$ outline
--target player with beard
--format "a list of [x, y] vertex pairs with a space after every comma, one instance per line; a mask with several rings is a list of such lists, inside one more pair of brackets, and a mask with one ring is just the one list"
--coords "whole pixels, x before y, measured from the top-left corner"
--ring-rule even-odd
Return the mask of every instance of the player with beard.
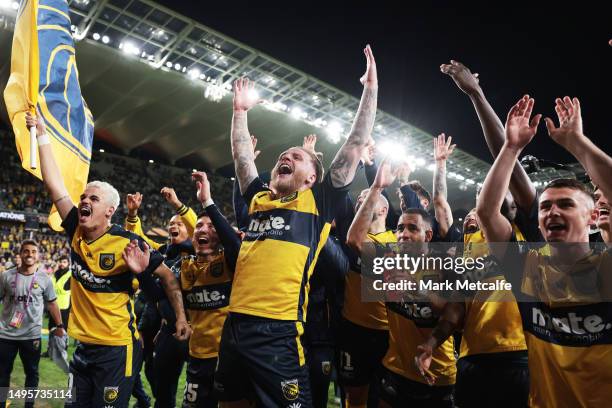
[[315, 154], [300, 147], [293, 147], [282, 153], [273, 169], [269, 189], [260, 181], [255, 166], [253, 148], [247, 122], [247, 111], [260, 102], [249, 97], [252, 86], [247, 79], [241, 78], [234, 85], [233, 115], [231, 141], [236, 173], [242, 193], [248, 203], [250, 222], [238, 257], [230, 304], [230, 313], [224, 325], [215, 384], [223, 407], [245, 406], [255, 399], [262, 406], [311, 405], [308, 372], [300, 340], [306, 315], [309, 281], [321, 247], [325, 244], [334, 214], [334, 202], [342, 199], [354, 177], [362, 152], [371, 134], [375, 117], [378, 86], [375, 63], [370, 47], [364, 49], [367, 61], [366, 74], [360, 79], [365, 88], [351, 131], [332, 163], [328, 175], [323, 179], [323, 165]]
[[217, 408], [218, 402], [213, 392], [214, 373], [217, 363], [222, 327], [228, 312], [232, 284], [233, 270], [241, 243], [233, 229], [214, 203], [211, 197], [209, 180], [204, 172], [196, 172], [191, 175], [197, 186], [197, 198], [207, 212], [198, 216], [192, 239], [195, 256], [184, 257], [173, 266], [173, 270], [179, 277], [193, 333], [189, 340], [189, 359], [183, 404], [183, 408]]
[[132, 281], [135, 275], [142, 279], [151, 279], [151, 273], [159, 276], [177, 315], [177, 337], [187, 338], [191, 332], [185, 318], [180, 287], [172, 272], [162, 263], [163, 257], [156, 251], [151, 251], [141, 238], [110, 222], [111, 218], [119, 204], [119, 194], [110, 184], [97, 181], [88, 183], [76, 208], [68, 194], [54, 157], [42, 118], [33, 116], [28, 112], [26, 122], [27, 128], [36, 127], [42, 176], [46, 188], [63, 221], [62, 225], [68, 236], [71, 248], [72, 271], [71, 282], [71, 307], [69, 335], [80, 342], [71, 360], [69, 384], [76, 389], [72, 406], [87, 407], [111, 404], [117, 407], [126, 407], [133, 387], [134, 377], [131, 372], [139, 365], [142, 349], [138, 340], [138, 333], [134, 325]]
[[[382, 363], [384, 367], [382, 377], [379, 406], [384, 407], [422, 406], [435, 407], [453, 407], [453, 387], [456, 371], [452, 338], [444, 340], [431, 346], [429, 350], [427, 370], [420, 373], [415, 363], [420, 346], [427, 338], [438, 320], [445, 321], [447, 326], [456, 327], [460, 324], [462, 315], [452, 303], [448, 303], [439, 297], [429, 296], [418, 301], [398, 301], [388, 297], [386, 304], [389, 329], [389, 346]], [[376, 202], [382, 197], [381, 191], [392, 184], [398, 172], [385, 160], [380, 165], [374, 182], [356, 215], [349, 232], [349, 243], [364, 243], [367, 238], [368, 227], [375, 216]], [[399, 243], [412, 243], [411, 248], [420, 243], [424, 252], [428, 254], [427, 243], [433, 239], [432, 220], [428, 212], [419, 208], [408, 208], [399, 218], [397, 231], [393, 240]], [[419, 276], [427, 273], [438, 274], [434, 271], [418, 271]], [[362, 274], [369, 272], [362, 269]], [[410, 312], [416, 310], [421, 312]]]
[[603, 241], [608, 244], [612, 243], [612, 229], [610, 221], [610, 217], [611, 207], [610, 202], [598, 186], [597, 185], [594, 192], [594, 196], [597, 212], [598, 210], [597, 227], [598, 227]]
[[[506, 245], [490, 246], [517, 298], [528, 350], [530, 377], [530, 406], [543, 407], [606, 406], [612, 398], [611, 388], [600, 385], [612, 382], [612, 341], [606, 328], [612, 325], [612, 310], [610, 306], [609, 273], [612, 267], [612, 254], [609, 249], [604, 251], [592, 250], [589, 245], [589, 229], [597, 219], [593, 197], [583, 184], [573, 179], [555, 179], [545, 187], [538, 200], [538, 226], [550, 250], [550, 255], [544, 255], [535, 250], [516, 244], [516, 238], [511, 225], [499, 210], [510, 181], [512, 169], [521, 152], [535, 135], [541, 114], [531, 118], [534, 100], [525, 95], [509, 112], [505, 128], [505, 142], [484, 182], [477, 208], [478, 217], [485, 236], [492, 243], [511, 242]], [[577, 158], [604, 196], [610, 196], [612, 192], [609, 171], [612, 166], [612, 158], [594, 145], [583, 133], [580, 102], [575, 98], [557, 99], [555, 109], [561, 125], [557, 128], [551, 119], [546, 118], [546, 126], [550, 137]], [[598, 280], [596, 285], [585, 294], [584, 288], [594, 283], [588, 281], [590, 275]], [[577, 282], [575, 277], [582, 277], [583, 281]]]

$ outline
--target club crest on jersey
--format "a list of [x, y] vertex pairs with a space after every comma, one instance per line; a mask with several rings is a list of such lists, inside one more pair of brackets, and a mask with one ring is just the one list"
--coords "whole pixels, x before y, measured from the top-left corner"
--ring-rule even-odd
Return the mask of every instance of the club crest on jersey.
[[223, 275], [223, 263], [219, 262], [219, 263], [212, 264], [210, 267], [210, 272], [211, 276], [217, 278]]
[[286, 399], [290, 401], [297, 399], [299, 395], [299, 385], [297, 379], [291, 379], [293, 380], [281, 381], [281, 386], [283, 394]]
[[111, 270], [115, 265], [115, 255], [112, 253], [102, 253], [100, 256], [99, 261], [99, 265], [101, 269], [106, 270]]
[[330, 375], [331, 371], [331, 362], [329, 361], [324, 361], [321, 363], [322, 369], [322, 373], [327, 376], [328, 375]]
[[105, 402], [109, 404], [110, 404], [116, 401], [118, 397], [119, 392], [119, 388], [120, 387], [117, 386], [113, 387], [104, 387], [104, 391], [103, 396]]
[[296, 199], [298, 195], [298, 193], [297, 191], [287, 196], [281, 198], [280, 201], [282, 203], [286, 203], [292, 201]]

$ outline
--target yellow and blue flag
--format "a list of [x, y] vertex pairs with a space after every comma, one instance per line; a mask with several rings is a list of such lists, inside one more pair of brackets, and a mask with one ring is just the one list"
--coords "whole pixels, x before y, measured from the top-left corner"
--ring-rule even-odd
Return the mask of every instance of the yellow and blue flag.
[[[71, 24], [67, 0], [22, 0], [17, 15], [13, 39], [11, 59], [11, 74], [4, 93], [5, 102], [14, 131], [17, 149], [20, 156], [23, 168], [42, 180], [39, 164], [35, 169], [30, 169], [30, 137], [25, 122], [25, 113], [38, 107], [46, 124], [55, 159], [62, 174], [64, 182], [73, 202], [77, 202], [85, 187], [88, 178], [94, 130], [93, 117], [81, 95], [76, 64], [74, 41], [70, 30]], [[49, 218], [49, 225], [55, 230], [59, 231], [61, 222], [59, 215], [53, 206]]]

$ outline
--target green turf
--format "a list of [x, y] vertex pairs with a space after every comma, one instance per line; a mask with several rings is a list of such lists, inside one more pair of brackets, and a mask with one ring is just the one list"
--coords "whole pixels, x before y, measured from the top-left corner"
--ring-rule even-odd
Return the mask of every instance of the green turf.
[[[61, 370], [48, 358], [41, 357], [39, 368], [39, 388], [65, 388], [67, 385], [67, 375]], [[24, 387], [25, 378], [22, 365], [18, 356], [16, 357], [11, 377], [11, 388]], [[180, 407], [182, 402], [185, 383], [185, 369], [179, 379], [177, 391], [176, 406]], [[58, 400], [49, 400], [51, 401], [37, 400], [35, 407], [45, 408], [50, 407], [63, 407], [63, 402]], [[340, 406], [334, 403], [334, 398], [333, 387], [330, 385], [328, 408], [334, 408]], [[148, 395], [152, 396], [150, 386], [143, 372], [142, 371], [141, 376], [144, 388]], [[75, 348], [72, 344], [74, 340], [70, 340], [69, 351], [69, 361]], [[47, 350], [47, 340], [43, 338], [41, 351]], [[9, 405], [11, 407], [21, 407], [24, 405], [20, 402], [14, 402]], [[130, 407], [137, 401], [132, 397], [130, 401]], [[43, 327], [47, 327], [47, 319], [45, 319]]]

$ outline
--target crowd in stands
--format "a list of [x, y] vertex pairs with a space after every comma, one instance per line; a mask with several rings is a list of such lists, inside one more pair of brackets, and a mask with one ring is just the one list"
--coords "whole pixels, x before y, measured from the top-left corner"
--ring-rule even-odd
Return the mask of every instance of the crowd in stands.
[[[195, 199], [195, 191], [191, 178], [191, 169], [184, 169], [156, 163], [150, 164], [138, 159], [106, 153], [94, 152], [88, 180], [106, 180], [118, 189], [124, 202], [127, 193], [140, 192], [145, 196], [139, 214], [145, 231], [149, 231], [153, 228], [166, 229], [167, 221], [176, 211], [168, 204], [160, 193], [162, 187], [167, 186], [175, 189], [180, 200], [185, 204], [199, 211], [199, 206]], [[13, 134], [9, 131], [0, 128], [0, 210], [22, 211], [46, 213], [51, 209], [51, 202], [42, 183], [22, 168], [15, 146]], [[19, 242], [30, 236], [22, 224], [0, 225], [0, 272], [12, 267]], [[68, 245], [64, 234], [58, 234], [41, 225], [41, 232], [35, 235], [42, 245], [46, 267], [52, 269], [59, 256], [69, 254]], [[217, 201], [232, 223], [233, 211], [231, 206], [232, 182], [222, 176], [211, 175], [210, 179]], [[128, 211], [123, 202], [112, 219], [114, 223], [123, 224]]]

